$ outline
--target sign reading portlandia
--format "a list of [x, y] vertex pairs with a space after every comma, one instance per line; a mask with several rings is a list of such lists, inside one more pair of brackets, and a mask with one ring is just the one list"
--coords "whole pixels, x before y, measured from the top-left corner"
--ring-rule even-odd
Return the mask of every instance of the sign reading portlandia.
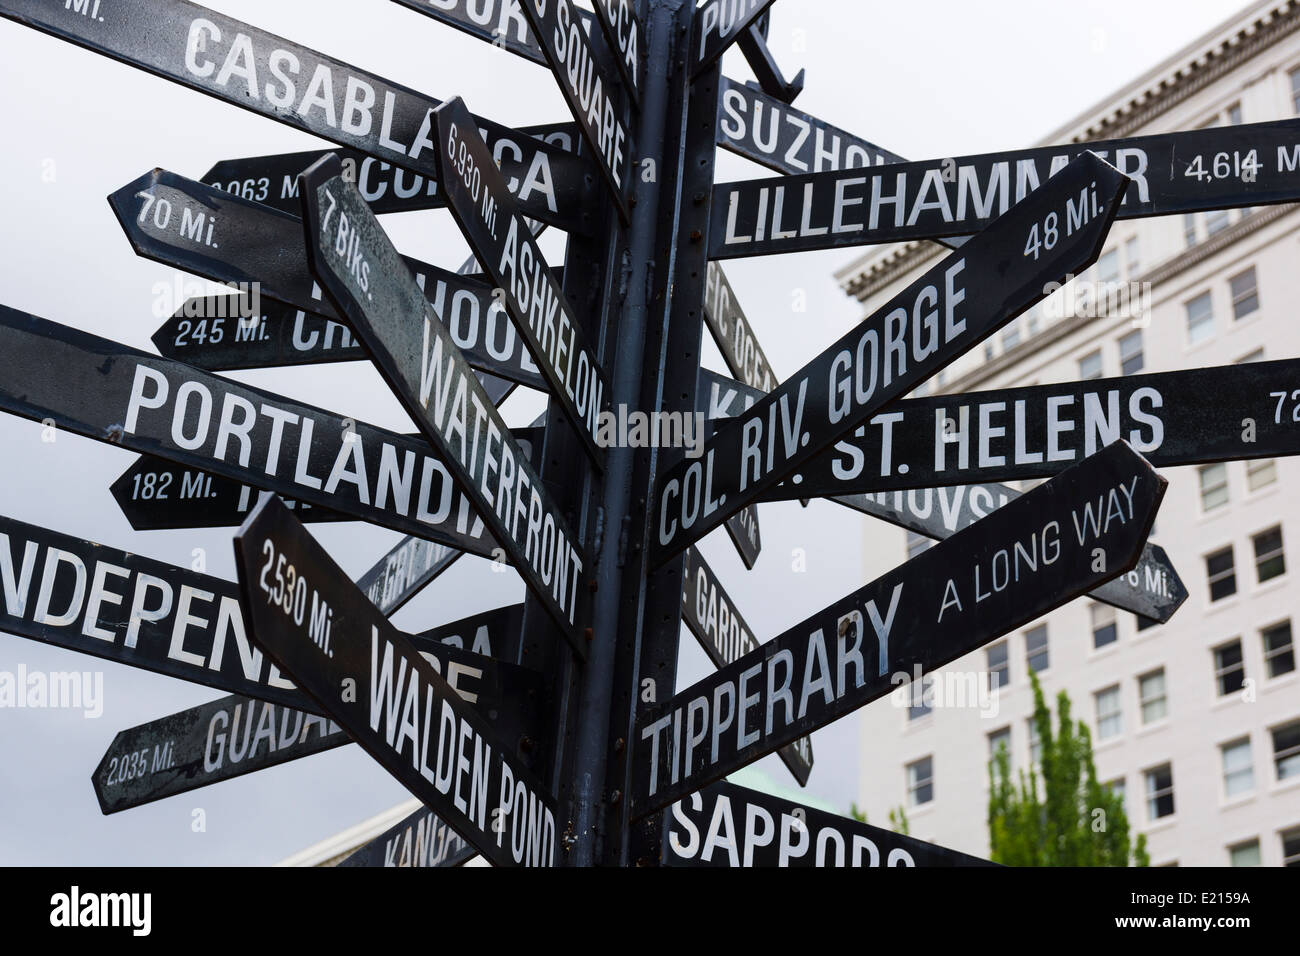
[[[691, 547], [683, 555], [683, 577], [682, 618], [716, 667], [722, 668], [759, 647], [753, 631], [698, 550]], [[803, 737], [778, 749], [777, 753], [801, 786], [806, 785], [814, 763], [810, 738]]]
[[624, 87], [631, 96], [634, 103], [639, 105], [641, 98], [641, 64], [640, 51], [644, 49], [644, 32], [633, 6], [632, 0], [595, 0], [593, 7], [596, 19], [605, 35], [610, 47], [617, 53], [616, 64], [624, 82]]
[[538, 246], [476, 130], [462, 101], [457, 97], [435, 111], [442, 185], [449, 205], [473, 251], [496, 288], [504, 290], [505, 304], [549, 386], [552, 398], [562, 408], [595, 463], [603, 468], [604, 454], [596, 439], [601, 412], [609, 409], [609, 395], [599, 357], [575, 319]]
[[528, 452], [516, 442], [444, 325], [353, 184], [343, 179], [337, 159], [327, 158], [303, 174], [301, 183], [310, 267], [326, 294], [364, 342], [376, 366], [416, 424], [442, 456], [457, 481], [525, 581], [581, 657], [586, 655], [585, 623], [578, 619], [579, 580], [586, 562], [581, 542], [530, 464]]
[[992, 866], [991, 862], [897, 833], [726, 782], [719, 781], [673, 804], [667, 823], [668, 848], [664, 861], [667, 866], [739, 868], [778, 867], [929, 867]]
[[1117, 442], [871, 583], [822, 610], [641, 716], [634, 732], [633, 816], [660, 809], [786, 744], [892, 691], [903, 680], [931, 671], [1044, 614], [1131, 568], [1139, 557], [1167, 483], [1124, 442]]
[[[0, 15], [72, 43], [432, 179], [436, 179], [430, 111], [441, 102], [186, 0], [113, 0], [109, 3], [52, 2], [48, 0], [0, 0]], [[583, 216], [585, 162], [575, 155], [488, 120], [476, 119], [474, 125], [483, 129], [494, 159], [501, 162], [503, 179], [526, 214], [562, 229], [586, 231], [592, 226]]]
[[422, 807], [355, 851], [336, 865], [343, 867], [408, 867], [431, 868], [455, 867], [464, 863], [476, 855], [476, 851], [429, 809]]
[[6, 367], [0, 379], [0, 410], [101, 441], [203, 470], [478, 555], [492, 557], [496, 546], [464, 495], [457, 491], [447, 466], [431, 454], [428, 444], [300, 403], [0, 305], [0, 352]]
[[596, 158], [596, 163], [625, 223], [628, 218], [628, 199], [630, 192], [631, 143], [628, 123], [629, 99], [624, 93], [619, 74], [610, 60], [610, 51], [584, 28], [575, 5], [568, 0], [520, 0], [520, 5], [560, 87], [561, 92]]
[[960, 235], [977, 232], [1044, 184], [1085, 151], [1113, 162], [1130, 179], [1118, 217], [1132, 218], [1295, 201], [1300, 198], [1300, 120], [1288, 120], [914, 162], [715, 185], [708, 254], [716, 259]]
[[[321, 708], [309, 698], [301, 694], [306, 711], [234, 694], [118, 733], [91, 777], [102, 813], [114, 813], [350, 744], [352, 739], [330, 719], [311, 712]], [[449, 637], [461, 642], [474, 631], [501, 630], [512, 620], [517, 624], [519, 606], [436, 628], [410, 638], [413, 646], [465, 701], [471, 704], [501, 740], [518, 742], [525, 737], [542, 740], [542, 677], [539, 673], [456, 648], [444, 642]], [[497, 634], [503, 645], [507, 635]]]
[[693, 41], [695, 45], [692, 78], [696, 77], [710, 65], [752, 24], [771, 6], [774, 0], [707, 0], [695, 11]]
[[411, 792], [495, 865], [554, 866], [560, 839], [553, 796], [512, 755], [470, 705], [466, 703], [351, 582], [287, 509], [268, 493], [235, 538], [236, 561], [243, 601], [256, 642], [358, 743]]
[[1098, 157], [1086, 152], [1038, 191], [907, 286], [871, 316], [739, 416], [720, 425], [699, 459], [684, 459], [657, 475], [650, 559], [655, 567], [718, 525], [862, 423], [891, 400], [899, 398], [1047, 294], [1046, 284], [1083, 269], [1098, 256], [1128, 179]]

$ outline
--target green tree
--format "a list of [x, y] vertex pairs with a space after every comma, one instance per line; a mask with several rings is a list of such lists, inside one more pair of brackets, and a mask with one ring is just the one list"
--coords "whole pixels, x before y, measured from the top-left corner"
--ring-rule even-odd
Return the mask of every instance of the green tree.
[[1071, 702], [1064, 690], [1057, 695], [1059, 729], [1054, 734], [1051, 719], [1038, 678], [1031, 672], [1035, 706], [1033, 720], [1041, 746], [1040, 767], [1018, 773], [1018, 781], [1013, 783], [1006, 746], [1000, 746], [989, 766], [990, 786], [988, 821], [992, 861], [1011, 866], [1105, 866], [1150, 865], [1143, 834], [1133, 841], [1121, 796], [1098, 783], [1087, 725], [1071, 721]]
[[[892, 830], [903, 835], [910, 835], [910, 825], [903, 806], [899, 805], [898, 807], [889, 811], [888, 816]], [[859, 808], [856, 802], [851, 802], [850, 817], [864, 824], [868, 823], [866, 812]]]

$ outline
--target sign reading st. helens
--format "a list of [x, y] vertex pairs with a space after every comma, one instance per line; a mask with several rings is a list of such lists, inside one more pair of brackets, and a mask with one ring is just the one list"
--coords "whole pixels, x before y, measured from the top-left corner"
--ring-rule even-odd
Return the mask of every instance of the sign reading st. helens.
[[1300, 200], [1300, 119], [1278, 121], [906, 163], [715, 184], [708, 253], [716, 259], [960, 235], [976, 232], [1037, 190], [1084, 152], [1096, 153], [1131, 178], [1118, 217], [1137, 218], [1236, 207], [1248, 207]]
[[1039, 190], [897, 294], [887, 304], [739, 416], [719, 426], [698, 460], [684, 459], [656, 476], [650, 560], [655, 568], [718, 525], [869, 418], [884, 405], [906, 393], [1046, 295], [1048, 283], [1084, 269], [1098, 256], [1128, 179], [1099, 157], [1086, 152]]
[[610, 62], [609, 49], [602, 43], [597, 45], [583, 28], [575, 5], [566, 0], [520, 0], [520, 5], [560, 87], [561, 91], [596, 158], [596, 163], [625, 223], [629, 217], [628, 200], [631, 188], [631, 143], [628, 123], [630, 98], [624, 93], [620, 78]]
[[266, 494], [235, 538], [236, 562], [245, 611], [257, 644], [347, 732], [405, 787], [496, 865], [553, 866], [556, 861], [559, 837], [554, 798], [510, 753], [475, 712], [366, 598], [275, 496]]
[[894, 690], [897, 676], [929, 672], [1033, 620], [1131, 568], [1141, 554], [1167, 483], [1123, 441], [1113, 444], [882, 577], [838, 601], [641, 716], [634, 734], [634, 817], [660, 809], [786, 744]]
[[990, 862], [907, 836], [726, 782], [718, 782], [696, 792], [671, 806], [664, 865], [679, 867], [755, 868], [760, 867], [940, 867], [993, 866]]
[[444, 175], [440, 178], [449, 206], [471, 248], [496, 287], [504, 290], [505, 304], [550, 388], [551, 396], [564, 411], [594, 463], [603, 469], [604, 453], [596, 440], [600, 413], [609, 409], [609, 392], [598, 354], [570, 311], [567, 302], [482, 141], [462, 100], [454, 98], [435, 111], [439, 164]]
[[692, 79], [696, 78], [709, 66], [752, 24], [771, 6], [774, 0], [707, 0], [694, 12], [693, 59]]
[[420, 429], [439, 453], [521, 576], [553, 618], [580, 658], [586, 654], [585, 622], [578, 618], [579, 579], [587, 562], [579, 539], [530, 464], [528, 453], [515, 440], [443, 323], [356, 189], [342, 177], [339, 160], [329, 156], [303, 174], [301, 184], [309, 263], [324, 292], [366, 345], [378, 370]]
[[[99, 5], [41, 0], [0, 0], [0, 15], [85, 48], [432, 179], [436, 179], [430, 111], [441, 102], [186, 0], [113, 0]], [[586, 232], [593, 226], [583, 214], [584, 175], [590, 166], [577, 156], [480, 117], [472, 123], [484, 130], [494, 161], [501, 161], [502, 182], [515, 193], [523, 213], [564, 230]]]

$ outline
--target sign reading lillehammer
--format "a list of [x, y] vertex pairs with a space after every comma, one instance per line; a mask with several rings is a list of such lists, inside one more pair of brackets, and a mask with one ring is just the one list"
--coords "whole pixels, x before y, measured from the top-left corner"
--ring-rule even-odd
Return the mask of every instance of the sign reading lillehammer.
[[[456, 89], [422, 93], [186, 0], [0, 0], [1, 17], [324, 140], [309, 150], [207, 160], [200, 180], [160, 168], [109, 187], [109, 206], [137, 255], [229, 287], [230, 294], [190, 296], [154, 334], [155, 355], [80, 330], [82, 315], [40, 316], [0, 304], [0, 410], [137, 453], [111, 488], [147, 551], [147, 530], [234, 527], [235, 582], [0, 515], [0, 628], [12, 634], [235, 694], [116, 734], [92, 777], [104, 813], [124, 810], [356, 743], [425, 806], [351, 855], [348, 866], [456, 866], [477, 855], [496, 865], [953, 866], [988, 862], [726, 782], [723, 777], [775, 751], [801, 786], [813, 776], [811, 732], [886, 695], [897, 671], [934, 670], [1082, 594], [1165, 621], [1187, 596], [1168, 555], [1147, 541], [1166, 485], [1156, 467], [1300, 454], [1294, 360], [918, 399], [907, 395], [1097, 259], [1113, 220], [1300, 201], [1300, 120], [913, 162], [790, 105], [804, 81], [785, 82], [764, 40], [774, 0], [596, 0], [397, 0], [428, 51], [454, 29], [485, 41], [483, 59], [518, 55], [568, 110], [513, 128], [471, 113]], [[780, 632], [741, 604], [696, 543], [725, 526], [750, 573], [761, 575], [758, 507], [819, 496], [942, 540], [938, 545]], [[757, 342], [763, 311], [744, 311], [718, 260], [915, 239], [939, 240], [948, 254], [799, 370], [777, 368]], [[215, 373], [309, 365], [324, 377], [341, 361], [368, 362], [416, 427], [406, 435], [354, 420], [345, 394], [327, 411]], [[466, 554], [493, 563], [482, 613], [399, 631], [387, 618]], [[302, 522], [366, 522], [409, 535], [355, 584]], [[427, 263], [398, 251], [382, 217], [446, 209], [464, 234], [473, 258]], [[685, 688], [674, 679], [682, 625], [700, 640], [716, 672]], [[777, 175], [745, 182], [714, 182], [718, 146], [770, 167]], [[532, 428], [511, 422], [506, 400], [518, 386], [546, 397], [548, 410]], [[723, 77], [722, 56], [737, 45], [756, 67], [758, 87]], [[705, 325], [735, 380], [699, 364]], [[547, 261], [536, 238], [548, 226], [565, 234], [563, 261]], [[1045, 479], [1024, 495], [995, 481]], [[88, 83], [114, 69], [85, 58]]]

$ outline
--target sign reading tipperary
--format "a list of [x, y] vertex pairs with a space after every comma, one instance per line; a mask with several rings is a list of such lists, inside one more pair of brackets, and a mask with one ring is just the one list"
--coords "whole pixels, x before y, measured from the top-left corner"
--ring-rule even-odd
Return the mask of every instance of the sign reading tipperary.
[[[697, 548], [688, 548], [684, 555], [682, 610], [683, 619], [716, 667], [722, 668], [759, 647], [752, 630]], [[777, 753], [801, 786], [806, 785], [814, 763], [810, 738], [803, 737], [778, 749]]]
[[[708, 254], [717, 259], [961, 235], [976, 232], [1043, 185], [1079, 156], [1089, 151], [1113, 162], [1130, 180], [1118, 217], [1133, 218], [1287, 202], [1300, 200], [1300, 119], [1289, 120], [906, 163], [721, 184], [715, 185]], [[1028, 246], [1047, 244], [1042, 228], [1039, 235], [1026, 237]]]
[[872, 416], [880, 407], [904, 394], [1046, 295], [1046, 283], [1083, 269], [1098, 256], [1128, 179], [1090, 152], [1077, 159], [1040, 190], [909, 285], [875, 313], [742, 414], [719, 427], [698, 460], [684, 460], [660, 473], [656, 480], [650, 563], [657, 567]]
[[[275, 497], [267, 494], [235, 538], [236, 561], [243, 601], [256, 641], [330, 716], [392, 775], [495, 865], [554, 866], [559, 841], [554, 800], [544, 786], [516, 762], [474, 711], [365, 597]], [[306, 610], [313, 604], [329, 624], [313, 633]]]
[[422, 807], [336, 864], [341, 867], [405, 867], [438, 868], [459, 866], [476, 855], [476, 851], [429, 809]]
[[[45, 0], [0, 0], [0, 15], [85, 48], [432, 179], [436, 179], [429, 112], [441, 102], [186, 0], [117, 0], [99, 5]], [[501, 160], [502, 181], [512, 190], [525, 214], [565, 230], [586, 232], [593, 226], [583, 216], [585, 162], [572, 154], [482, 118], [472, 121], [489, 142], [494, 160]]]
[[660, 809], [766, 754], [894, 690], [894, 677], [932, 671], [1035, 619], [1134, 566], [1140, 555], [1167, 483], [1124, 442], [1117, 442], [889, 573], [840, 600], [653, 709], [640, 720], [635, 731], [633, 810], [635, 817]]
[[622, 86], [616, 72], [612, 72], [603, 43], [597, 45], [582, 27], [574, 5], [567, 0], [520, 0], [520, 6], [551, 67], [562, 93], [597, 160], [596, 164], [610, 190], [622, 220], [628, 222], [628, 199], [630, 191], [631, 145], [628, 124], [629, 108], [621, 94]]
[[480, 138], [462, 101], [457, 97], [435, 111], [443, 189], [450, 207], [478, 260], [496, 287], [504, 290], [505, 304], [550, 387], [553, 398], [565, 412], [594, 462], [603, 469], [604, 454], [596, 439], [601, 413], [609, 410], [607, 383], [598, 357], [570, 310], [539, 249]]
[[774, 0], [708, 0], [694, 12], [694, 65], [691, 78], [697, 77], [709, 66], [752, 24], [771, 6]]
[[364, 342], [381, 374], [424, 434], [442, 456], [527, 585], [547, 609], [580, 658], [588, 651], [577, 613], [578, 587], [585, 561], [580, 542], [529, 462], [528, 455], [513, 437], [438, 316], [354, 186], [343, 179], [337, 159], [327, 158], [303, 174], [301, 186], [310, 265], [326, 294]]

